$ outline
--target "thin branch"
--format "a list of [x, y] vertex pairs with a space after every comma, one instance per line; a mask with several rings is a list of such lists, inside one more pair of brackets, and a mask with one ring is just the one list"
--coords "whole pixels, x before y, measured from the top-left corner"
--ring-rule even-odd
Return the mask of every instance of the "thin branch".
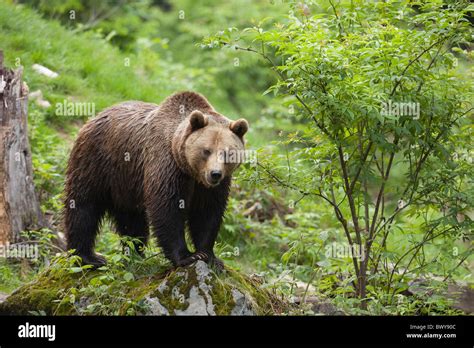
[[339, 145], [338, 148], [339, 159], [342, 170], [346, 193], [348, 198], [349, 204], [350, 209], [356, 235], [358, 244], [361, 245], [361, 239], [357, 213], [355, 208], [354, 197], [352, 196], [352, 192], [350, 188], [351, 186], [349, 182], [348, 174], [346, 164], [344, 158], [343, 150], [341, 145]]
[[426, 53], [434, 47], [439, 44], [448, 39], [447, 37], [443, 37], [438, 40], [425, 49], [421, 52], [413, 59], [409, 62], [400, 75], [391, 91], [390, 96], [391, 97], [393, 96], [397, 88], [400, 84], [402, 79], [402, 76], [404, 76], [406, 72], [411, 66], [413, 64], [419, 59]]
[[453, 226], [439, 233], [428, 238], [426, 237], [428, 236], [433, 232], [434, 228], [427, 232], [423, 238], [423, 240], [405, 252], [397, 261], [393, 267], [388, 281], [389, 285], [389, 289], [390, 289], [392, 280], [395, 272], [397, 268], [401, 261], [413, 251], [418, 250], [421, 246], [427, 242], [432, 240], [448, 232], [454, 228], [456, 228]]
[[332, 8], [338, 24], [339, 30], [340, 35], [342, 36], [344, 32], [344, 28], [342, 24], [338, 14], [337, 15], [337, 10], [335, 6], [332, 1], [333, 0], [329, 0], [329, 2]]
[[359, 177], [363, 167], [366, 161], [370, 151], [373, 144], [372, 140], [371, 142], [370, 140], [365, 152], [362, 157], [362, 161], [361, 161], [357, 171], [353, 179], [352, 180], [350, 187], [351, 192], [352, 192]]

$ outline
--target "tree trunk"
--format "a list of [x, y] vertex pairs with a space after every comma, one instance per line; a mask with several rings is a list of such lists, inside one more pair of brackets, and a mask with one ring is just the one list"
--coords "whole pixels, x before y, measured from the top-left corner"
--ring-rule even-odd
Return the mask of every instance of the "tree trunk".
[[42, 228], [45, 224], [34, 188], [30, 147], [27, 134], [28, 87], [22, 81], [22, 67], [15, 71], [3, 67], [3, 52], [0, 50], [0, 245], [17, 242], [20, 238], [20, 233], [25, 230]]

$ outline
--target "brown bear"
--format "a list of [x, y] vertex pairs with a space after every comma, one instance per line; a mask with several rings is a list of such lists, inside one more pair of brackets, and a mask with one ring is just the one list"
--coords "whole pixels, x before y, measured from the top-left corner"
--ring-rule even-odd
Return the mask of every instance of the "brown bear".
[[[74, 249], [76, 254], [82, 257], [83, 262], [97, 267], [105, 264], [105, 259], [93, 251], [100, 222], [106, 213], [113, 219], [119, 234], [134, 237], [146, 245], [150, 224], [166, 257], [176, 266], [187, 265], [199, 259], [222, 267], [223, 263], [214, 256], [213, 248], [225, 211], [231, 183], [231, 175], [238, 165], [238, 161], [228, 161], [228, 153], [244, 151], [244, 135], [249, 128], [246, 119], [232, 121], [217, 112], [202, 95], [192, 92], [180, 92], [169, 97], [159, 105], [135, 101], [125, 102], [106, 109], [85, 124], [80, 131], [71, 153], [67, 168], [65, 188], [65, 228], [69, 249]], [[185, 239], [185, 229], [186, 221], [195, 249], [194, 254], [188, 250]]]

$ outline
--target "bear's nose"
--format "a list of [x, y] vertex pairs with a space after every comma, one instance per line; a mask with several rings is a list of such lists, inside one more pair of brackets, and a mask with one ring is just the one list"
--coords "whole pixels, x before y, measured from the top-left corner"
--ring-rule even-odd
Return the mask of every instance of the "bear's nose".
[[212, 170], [210, 174], [211, 174], [211, 178], [213, 182], [217, 182], [222, 176], [222, 172], [219, 170]]

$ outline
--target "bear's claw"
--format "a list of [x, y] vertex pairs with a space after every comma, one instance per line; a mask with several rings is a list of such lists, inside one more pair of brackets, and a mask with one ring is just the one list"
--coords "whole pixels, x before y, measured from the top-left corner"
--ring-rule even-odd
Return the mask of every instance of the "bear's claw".
[[205, 262], [213, 266], [218, 270], [216, 271], [220, 271], [224, 270], [224, 265], [223, 261], [218, 258], [203, 251], [199, 251], [194, 253], [188, 257], [178, 262], [176, 266], [181, 267], [187, 266], [195, 262], [200, 260]]
[[105, 257], [99, 254], [94, 253], [94, 254], [89, 255], [79, 254], [77, 255], [81, 257], [83, 266], [84, 265], [92, 265], [94, 269], [96, 269], [106, 265], [107, 263]]
[[187, 266], [199, 260], [201, 260], [205, 262], [208, 262], [209, 257], [208, 256], [206, 253], [202, 252], [197, 252], [179, 261], [177, 264], [178, 267], [182, 267]]

